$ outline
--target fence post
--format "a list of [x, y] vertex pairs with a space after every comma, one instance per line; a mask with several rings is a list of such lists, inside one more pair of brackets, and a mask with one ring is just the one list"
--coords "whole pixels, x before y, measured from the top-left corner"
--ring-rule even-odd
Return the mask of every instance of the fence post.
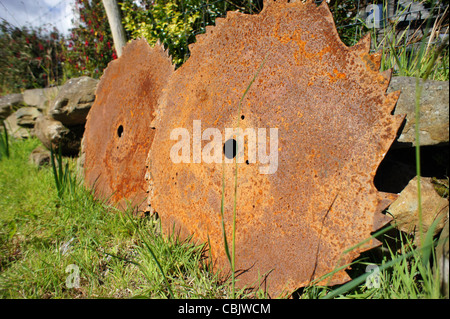
[[102, 0], [103, 4], [105, 8], [108, 19], [112, 33], [114, 43], [118, 58], [122, 53], [122, 49], [126, 42], [126, 37], [124, 29], [121, 22], [121, 18], [120, 14], [116, 0]]

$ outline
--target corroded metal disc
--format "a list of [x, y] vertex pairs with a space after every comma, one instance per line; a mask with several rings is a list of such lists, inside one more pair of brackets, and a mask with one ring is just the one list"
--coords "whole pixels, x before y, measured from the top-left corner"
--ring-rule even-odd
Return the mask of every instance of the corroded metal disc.
[[[199, 155], [214, 138], [209, 134], [201, 135], [208, 127], [220, 130], [222, 146], [232, 137], [225, 134], [227, 128], [252, 129], [267, 129], [258, 140], [258, 148], [264, 143], [270, 151], [278, 150], [278, 162], [275, 172], [264, 174], [262, 157], [254, 161], [248, 154], [255, 149], [246, 136], [243, 161], [238, 166], [236, 212], [236, 270], [245, 271], [238, 276], [237, 286], [263, 287], [274, 296], [304, 286], [340, 266], [348, 264], [363, 251], [380, 243], [370, 240], [347, 253], [343, 252], [363, 241], [389, 220], [381, 212], [395, 199], [394, 195], [378, 192], [372, 181], [379, 165], [395, 138], [403, 117], [391, 115], [400, 92], [386, 94], [391, 73], [379, 73], [380, 55], [369, 55], [370, 37], [365, 37], [354, 47], [348, 47], [340, 41], [332, 16], [324, 0], [319, 7], [310, 2], [305, 3], [267, 0], [261, 14], [251, 16], [230, 11], [225, 19], [216, 19], [216, 27], [207, 27], [206, 34], [197, 37], [197, 42], [192, 46], [190, 59], [173, 74], [163, 96], [154, 122], [156, 132], [147, 161], [148, 168], [149, 204], [159, 215], [166, 230], [192, 234], [201, 241], [210, 243], [212, 256], [218, 268], [230, 270], [225, 251], [221, 220], [221, 199], [224, 186], [224, 219], [227, 238], [231, 249], [234, 196], [235, 164], [225, 163], [225, 155], [221, 154], [222, 161], [208, 163]], [[174, 163], [170, 150], [184, 138], [177, 128], [184, 128], [189, 134], [189, 163]], [[332, 285], [343, 283], [350, 278], [342, 269], [320, 283]], [[271, 143], [269, 133], [271, 128], [278, 129], [278, 144]], [[240, 101], [256, 74], [255, 79], [239, 108]], [[194, 142], [197, 136], [202, 136], [201, 145]]]
[[88, 115], [84, 133], [83, 148], [85, 155], [84, 171], [86, 184], [95, 189], [95, 194], [101, 198], [117, 204], [123, 209], [129, 204], [134, 206], [143, 204], [146, 198], [145, 173], [145, 160], [156, 130], [150, 126], [157, 101], [162, 91], [174, 69], [167, 54], [159, 44], [151, 48], [145, 40], [135, 40], [125, 46], [122, 56], [108, 65], [97, 87], [96, 94], [96, 99]]

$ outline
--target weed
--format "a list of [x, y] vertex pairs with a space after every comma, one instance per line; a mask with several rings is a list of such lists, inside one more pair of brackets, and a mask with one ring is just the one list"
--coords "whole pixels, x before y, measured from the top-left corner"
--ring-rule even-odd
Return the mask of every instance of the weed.
[[[394, 75], [427, 78], [444, 81], [449, 80], [449, 71], [448, 64], [449, 60], [448, 45], [448, 38], [442, 38], [445, 23], [448, 18], [448, 7], [442, 12], [433, 5], [429, 12], [437, 12], [436, 15], [431, 15], [413, 32], [409, 26], [405, 28], [400, 27], [401, 23], [401, 18], [405, 12], [399, 12], [397, 19], [390, 19], [390, 22], [384, 21], [383, 29], [372, 29], [368, 28], [365, 21], [361, 20], [358, 21], [372, 34], [373, 50], [382, 53], [381, 70], [393, 69]], [[387, 11], [387, 2], [383, 0], [384, 11]], [[437, 51], [441, 51], [438, 55], [439, 59], [435, 59]], [[432, 22], [434, 16], [439, 17]], [[418, 31], [424, 29], [423, 33]], [[444, 33], [448, 34], [448, 29]], [[427, 71], [430, 67], [431, 71]], [[428, 72], [427, 76], [424, 75]]]
[[69, 168], [69, 163], [67, 162], [63, 169], [63, 159], [61, 151], [61, 147], [58, 148], [58, 152], [55, 156], [55, 152], [52, 146], [51, 151], [51, 159], [52, 169], [58, 196], [61, 200], [65, 193], [71, 193], [74, 189], [77, 182], [76, 180], [76, 176], [72, 174]]
[[1, 161], [2, 157], [9, 157], [10, 154], [9, 149], [8, 133], [5, 125], [3, 121], [2, 122], [3, 132], [0, 132], [0, 159]]

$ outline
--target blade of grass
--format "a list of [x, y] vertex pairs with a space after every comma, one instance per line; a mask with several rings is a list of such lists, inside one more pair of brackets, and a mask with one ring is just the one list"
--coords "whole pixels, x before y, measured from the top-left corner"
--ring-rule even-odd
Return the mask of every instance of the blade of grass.
[[229, 250], [228, 243], [225, 226], [224, 217], [224, 206], [225, 186], [225, 163], [223, 160], [222, 165], [222, 186], [221, 207], [221, 221], [222, 229], [224, 240], [224, 247], [227, 258], [230, 264], [231, 270], [232, 268], [232, 259]]
[[52, 170], [55, 181], [55, 183], [57, 190], [58, 197], [61, 198], [61, 186], [60, 181], [58, 177], [58, 172], [56, 168], [55, 155], [55, 153], [52, 145], [50, 149], [51, 153], [51, 158]]
[[61, 146], [59, 146], [58, 149], [57, 161], [58, 163], [58, 172], [59, 184], [60, 182], [62, 193], [64, 190], [64, 179], [63, 170], [62, 159], [62, 155]]
[[[234, 200], [233, 207], [233, 214], [232, 237], [232, 293], [233, 299], [235, 296], [235, 246], [236, 224], [236, 212], [237, 204], [238, 172], [238, 167], [237, 154], [239, 154], [238, 143], [236, 143], [236, 157], [234, 158], [235, 162]], [[251, 87], [262, 69], [269, 55], [270, 51], [269, 51], [264, 58], [257, 71], [251, 80], [240, 100], [238, 106], [237, 129], [237, 134], [236, 139], [239, 140], [239, 130], [240, 126], [241, 114], [242, 103]]]
[[[420, 74], [416, 74], [416, 86], [415, 109], [415, 146], [416, 168], [418, 196], [418, 212], [419, 224], [420, 242], [423, 243], [423, 236], [422, 213], [422, 208], [421, 185], [421, 169], [420, 146], [420, 100], [422, 91], [422, 87], [420, 84]], [[448, 47], [448, 35], [446, 38], [436, 50], [433, 55], [422, 77], [424, 82], [428, 79], [428, 77], [431, 73], [435, 63], [445, 48]], [[425, 41], [422, 41], [420, 50], [422, 53], [425, 48]], [[427, 31], [429, 26], [426, 27]]]
[[[221, 206], [221, 221], [222, 229], [224, 240], [224, 247], [227, 258], [230, 264], [232, 280], [232, 298], [235, 299], [235, 246], [236, 224], [237, 191], [238, 169], [238, 165], [236, 157], [235, 158], [234, 200], [233, 205], [232, 237], [232, 253], [230, 254], [228, 242], [226, 233], [224, 217], [225, 186], [225, 161], [222, 161], [222, 183]], [[238, 110], [237, 129], [240, 125], [240, 117], [242, 102], [253, 84], [265, 63], [270, 52], [269, 51], [260, 65], [257, 71], [251, 80], [249, 84], [243, 94], [239, 102], [238, 106]], [[236, 147], [236, 155], [239, 151], [237, 142]], [[236, 138], [238, 139], [239, 133], [238, 129]]]
[[[429, 264], [430, 258], [431, 257], [433, 253], [433, 249], [430, 249], [433, 247], [434, 237], [434, 232], [437, 227], [439, 223], [444, 217], [445, 216], [438, 216], [433, 222], [430, 226], [426, 234], [424, 243], [423, 244], [422, 253], [422, 257], [424, 265], [424, 266]], [[422, 247], [422, 243], [421, 241], [421, 245]]]

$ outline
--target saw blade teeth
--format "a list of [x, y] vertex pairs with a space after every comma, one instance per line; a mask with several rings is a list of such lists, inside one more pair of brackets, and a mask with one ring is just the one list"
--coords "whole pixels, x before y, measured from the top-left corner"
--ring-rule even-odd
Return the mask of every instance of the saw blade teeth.
[[206, 35], [210, 35], [212, 34], [215, 27], [216, 26], [210, 25], [209, 25], [205, 27], [205, 33]]
[[196, 40], [197, 42], [196, 43], [192, 43], [188, 45], [188, 49], [191, 54], [192, 55], [195, 50], [196, 46], [201, 43], [202, 39], [201, 41], [199, 38], [200, 35], [197, 35]]
[[[216, 25], [209, 25], [205, 27], [205, 32], [197, 35], [195, 36], [196, 41], [197, 42], [189, 44], [188, 47], [189, 51], [192, 53], [195, 51], [197, 46], [203, 44], [206, 39], [209, 36], [213, 36], [214, 32], [215, 32], [214, 29], [223, 25], [228, 18], [228, 15], [227, 18], [217, 18], [216, 21]], [[230, 13], [229, 11], [228, 14]]]
[[357, 52], [361, 54], [367, 53], [370, 51], [371, 41], [371, 37], [369, 33], [368, 33], [359, 40], [358, 43], [353, 46], [352, 49]]
[[378, 72], [378, 70], [379, 70], [381, 66], [382, 54], [381, 52], [376, 52], [371, 55], [372, 62], [373, 61], [375, 64]]
[[156, 44], [155, 42], [155, 46], [160, 47], [161, 47], [163, 51], [165, 51], [165, 47], [164, 46], [161, 42], [160, 39], [157, 39]]
[[392, 69], [389, 69], [382, 72], [379, 72], [378, 78], [378, 82], [382, 88], [383, 91], [386, 92], [389, 86], [392, 74]]
[[[392, 217], [388, 215], [378, 212], [374, 215], [373, 230], [373, 232], [380, 230], [381, 228], [385, 226], [392, 221]], [[379, 203], [380, 207], [387, 207], [391, 204], [388, 205], [387, 204], [386, 205], [387, 201], [383, 201]]]
[[395, 107], [400, 96], [401, 92], [402, 91], [396, 91], [386, 94], [384, 104], [383, 102], [382, 106], [387, 114], [391, 114]]
[[219, 18], [221, 17], [217, 18], [216, 17], [215, 24], [217, 26], [221, 26], [225, 23], [226, 19], [224, 18]]
[[387, 80], [390, 82], [392, 75], [393, 72], [392, 69], [387, 69], [387, 70], [380, 72], [380, 76], [381, 75]]
[[372, 238], [369, 242], [367, 246], [366, 246], [364, 251], [365, 251], [375, 248], [380, 247], [382, 244], [382, 242], [376, 238]]
[[[157, 39], [157, 40], [154, 45], [154, 48], [159, 50], [163, 56], [164, 56], [168, 59], [169, 59], [171, 63], [173, 68], [175, 68], [175, 65], [173, 64], [171, 55], [170, 55], [168, 47], [166, 48], [162, 42], [161, 43], [160, 39]], [[145, 40], [145, 38], [143, 37], [141, 38]], [[149, 45], [150, 47], [150, 44]]]
[[390, 216], [382, 213], [388, 207], [397, 199], [398, 195], [390, 193], [381, 192], [377, 192], [377, 206], [373, 221], [373, 231], [376, 231], [380, 229], [390, 222], [392, 219]]
[[398, 130], [397, 128], [401, 127], [402, 123], [405, 121], [406, 115], [407, 114], [396, 114], [394, 115], [393, 116], [393, 123], [392, 125]]
[[233, 19], [238, 17], [241, 16], [246, 15], [238, 11], [229, 11], [228, 13], [227, 11], [227, 15], [226, 18], [229, 19]]
[[327, 2], [328, 1], [321, 1], [321, 4], [320, 2], [319, 7], [326, 7], [329, 11], [329, 6]]

